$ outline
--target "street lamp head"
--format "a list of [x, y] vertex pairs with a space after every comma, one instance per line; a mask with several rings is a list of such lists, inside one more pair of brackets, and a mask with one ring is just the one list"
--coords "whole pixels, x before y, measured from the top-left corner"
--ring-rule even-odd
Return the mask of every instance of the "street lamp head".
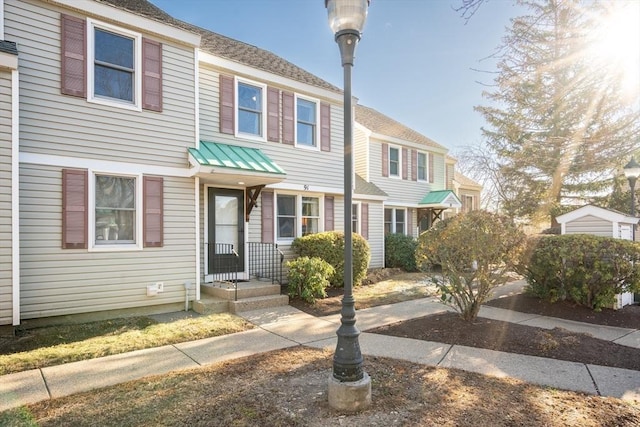
[[359, 39], [366, 20], [369, 0], [325, 0], [325, 7], [327, 8], [329, 24], [336, 37], [343, 32], [357, 33]]
[[630, 161], [624, 166], [623, 170], [626, 178], [630, 180], [634, 180], [640, 177], [640, 164], [637, 163], [633, 157], [632, 157]]

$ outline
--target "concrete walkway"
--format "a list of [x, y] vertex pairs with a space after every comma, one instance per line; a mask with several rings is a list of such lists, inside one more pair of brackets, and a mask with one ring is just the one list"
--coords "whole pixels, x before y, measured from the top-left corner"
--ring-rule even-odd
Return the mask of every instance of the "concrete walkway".
[[[0, 411], [26, 404], [64, 396], [171, 371], [197, 367], [227, 360], [300, 345], [318, 348], [335, 348], [337, 328], [340, 322], [339, 315], [317, 318], [288, 306], [242, 313], [243, 317], [257, 326], [255, 329], [239, 333], [160, 347], [0, 376]], [[431, 342], [365, 333], [361, 333], [359, 341], [363, 355], [381, 356], [405, 360], [426, 365], [460, 369], [498, 377], [511, 377], [535, 384], [640, 402], [640, 371], [628, 370]], [[601, 326], [515, 312], [483, 306], [479, 316], [550, 329], [557, 326], [577, 332], [589, 333], [596, 337], [640, 349], [640, 330]], [[357, 326], [362, 331], [396, 322], [451, 310], [434, 299], [420, 299], [357, 311]]]

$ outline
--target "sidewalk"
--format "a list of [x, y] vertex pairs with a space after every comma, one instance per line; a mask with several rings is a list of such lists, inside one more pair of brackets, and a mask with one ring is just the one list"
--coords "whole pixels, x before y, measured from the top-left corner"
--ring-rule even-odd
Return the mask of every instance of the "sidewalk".
[[[192, 368], [227, 360], [300, 345], [318, 348], [336, 348], [336, 331], [340, 323], [340, 315], [317, 318], [288, 306], [242, 313], [243, 317], [256, 325], [255, 329], [239, 333], [160, 347], [0, 376], [0, 411], [26, 404], [64, 396], [176, 370]], [[640, 401], [640, 371], [628, 370], [431, 342], [365, 333], [361, 333], [359, 341], [363, 355], [381, 356], [405, 360], [426, 365], [460, 369], [498, 377], [510, 377], [540, 385], [598, 395], [615, 397], [630, 401]], [[479, 316], [549, 329], [559, 326], [572, 331], [589, 333], [596, 337], [640, 349], [640, 330], [593, 325], [483, 306]], [[357, 326], [362, 331], [396, 322], [450, 310], [434, 299], [421, 299], [361, 310], [357, 311]]]

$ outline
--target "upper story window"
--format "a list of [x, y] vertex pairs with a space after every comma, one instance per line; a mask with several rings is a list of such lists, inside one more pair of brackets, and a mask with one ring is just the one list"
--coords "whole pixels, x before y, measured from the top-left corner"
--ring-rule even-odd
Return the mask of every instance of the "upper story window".
[[461, 207], [462, 212], [469, 212], [473, 210], [474, 208], [474, 196], [472, 195], [463, 195], [461, 198], [462, 205], [462, 209]]
[[417, 179], [420, 181], [428, 181], [428, 170], [427, 155], [426, 153], [418, 152], [417, 155]]
[[389, 176], [394, 177], [400, 177], [400, 149], [396, 147], [389, 147]]
[[296, 144], [299, 145], [309, 147], [317, 147], [318, 131], [318, 114], [319, 110], [316, 102], [306, 99], [296, 97]]
[[239, 81], [237, 83], [237, 97], [238, 101], [237, 108], [237, 133], [263, 138], [264, 136], [264, 113], [265, 109], [264, 100], [264, 87], [257, 85]]
[[92, 102], [103, 103], [137, 109], [141, 109], [142, 87], [142, 67], [141, 63], [142, 51], [142, 35], [88, 19], [88, 81], [89, 95], [88, 100]]

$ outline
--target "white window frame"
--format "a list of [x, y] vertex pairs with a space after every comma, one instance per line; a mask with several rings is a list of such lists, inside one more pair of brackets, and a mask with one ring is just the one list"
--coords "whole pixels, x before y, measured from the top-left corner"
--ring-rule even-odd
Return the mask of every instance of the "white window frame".
[[[267, 85], [262, 83], [257, 82], [242, 78], [235, 77], [234, 82], [234, 96], [235, 100], [234, 104], [235, 128], [235, 137], [265, 142], [266, 141], [267, 125]], [[261, 89], [262, 95], [260, 125], [261, 134], [259, 135], [239, 131], [239, 109], [240, 111], [238, 91], [240, 84], [257, 87]]]
[[[428, 182], [429, 178], [429, 154], [426, 152], [418, 151], [416, 154], [416, 175], [417, 181], [424, 182]], [[420, 173], [419, 175], [420, 167], [420, 155], [423, 155], [425, 160], [424, 169], [425, 173], [424, 174], [424, 178], [420, 178]]]
[[[388, 174], [390, 178], [392, 178], [401, 179], [402, 175], [402, 147], [398, 146], [389, 145], [388, 150]], [[397, 175], [392, 174], [391, 169], [391, 150], [393, 149], [398, 151], [398, 171]]]
[[[88, 247], [88, 251], [93, 252], [111, 252], [134, 251], [143, 250], [143, 217], [142, 213], [143, 183], [143, 174], [129, 174], [117, 172], [98, 170], [89, 170], [88, 195], [88, 236], [89, 242]], [[135, 222], [135, 243], [127, 244], [105, 244], [97, 245], [95, 231], [95, 194], [96, 186], [95, 184], [97, 175], [130, 178], [136, 179]]]
[[[294, 113], [294, 134], [295, 146], [300, 148], [318, 151], [320, 150], [320, 100], [312, 98], [295, 94]], [[315, 124], [314, 141], [314, 145], [311, 146], [306, 144], [298, 143], [298, 116], [297, 111], [298, 101], [299, 99], [315, 104]]]
[[[87, 93], [87, 101], [93, 103], [137, 111], [142, 111], [142, 34], [127, 30], [89, 18], [87, 18]], [[104, 97], [95, 96], [95, 74], [94, 70], [95, 64], [95, 28], [101, 29], [134, 39], [134, 75], [133, 102]]]
[[[319, 233], [324, 231], [324, 195], [316, 193], [303, 193], [281, 192], [276, 192], [274, 195], [274, 238], [277, 243], [283, 243], [290, 244], [295, 238], [302, 237], [302, 198], [305, 197], [317, 198], [319, 203], [318, 232]], [[278, 196], [295, 196], [295, 235], [291, 238], [279, 238], [278, 219]]]
[[[407, 235], [407, 209], [403, 208], [391, 207], [384, 207], [383, 216], [383, 231], [384, 229], [384, 222], [386, 218], [386, 209], [391, 210], [392, 213], [391, 218], [392, 231], [391, 229], [390, 231], [391, 234], [400, 234]], [[404, 211], [404, 217], [403, 229], [400, 233], [396, 228], [397, 221], [396, 220], [396, 215], [397, 211]]]
[[[361, 235], [361, 202], [353, 202], [352, 205], [352, 221], [351, 219], [352, 227], [352, 232], [356, 233], [360, 235]], [[355, 218], [355, 228], [353, 224]]]

